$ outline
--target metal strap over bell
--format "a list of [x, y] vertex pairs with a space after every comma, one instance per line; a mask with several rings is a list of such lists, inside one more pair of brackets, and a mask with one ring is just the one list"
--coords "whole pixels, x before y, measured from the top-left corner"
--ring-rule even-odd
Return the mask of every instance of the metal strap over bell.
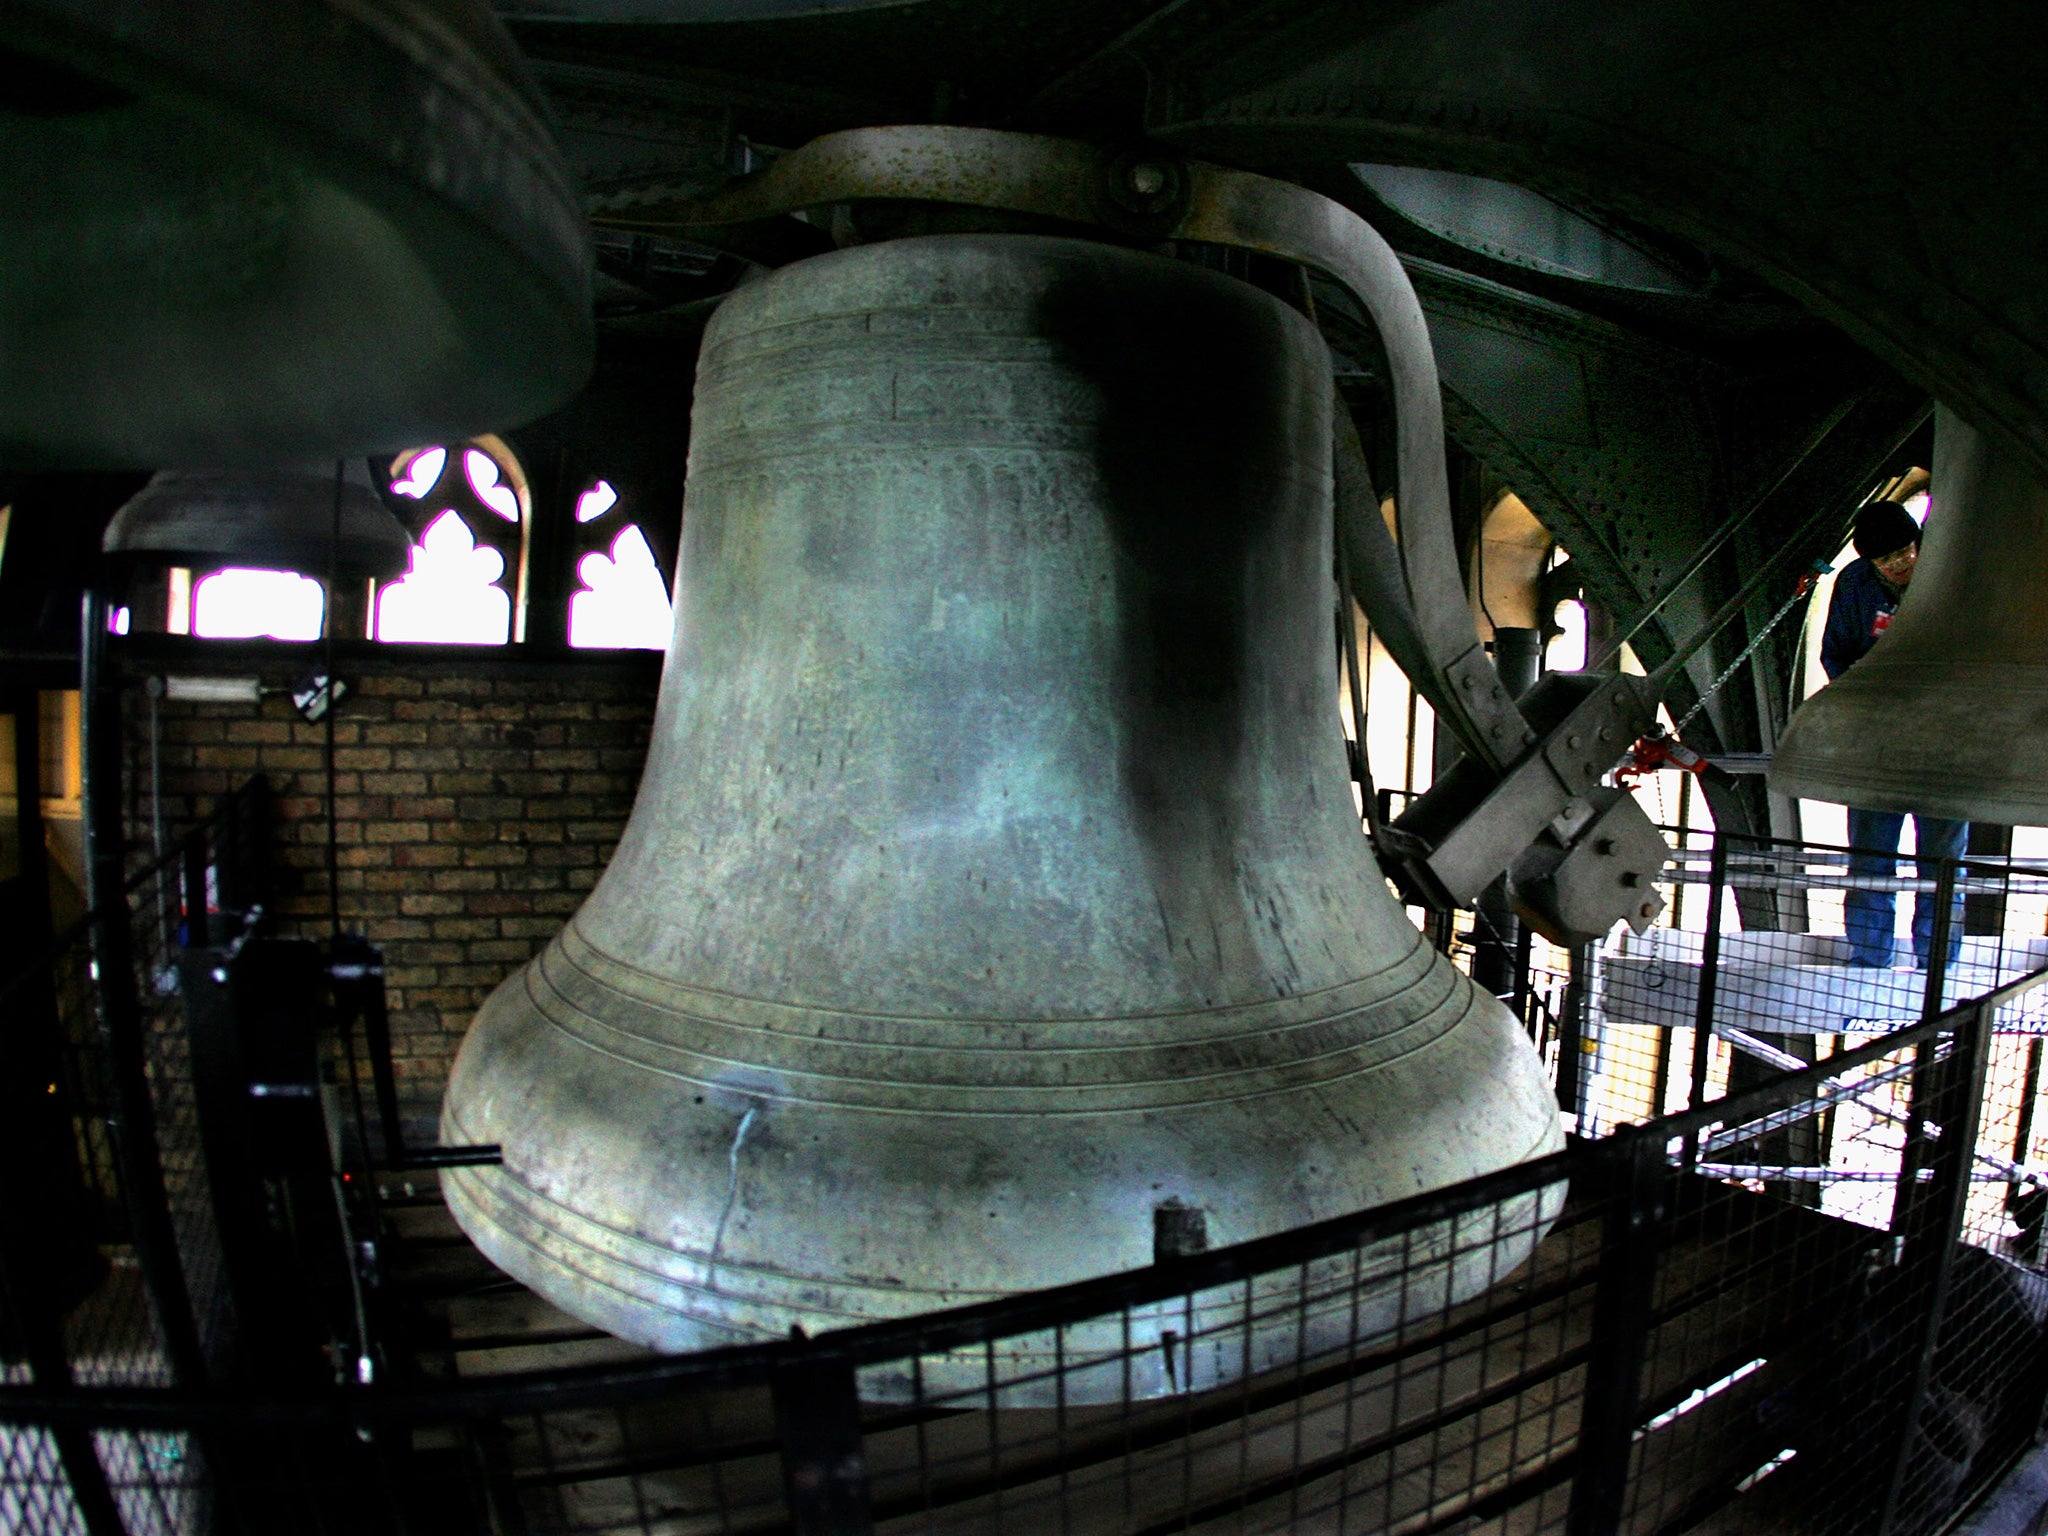
[[1869, 653], [1801, 706], [1775, 752], [1769, 782], [1780, 793], [1867, 808], [2018, 825], [2048, 825], [2048, 557], [2048, 488], [2019, 456], [1948, 410], [1937, 406], [1931, 507], [1918, 564], [1890, 625]]
[[[444, 1104], [445, 1139], [502, 1143], [503, 1167], [452, 1170], [443, 1184], [456, 1219], [494, 1261], [574, 1316], [668, 1351], [921, 1312], [1153, 1262], [1160, 1209], [1200, 1211], [1208, 1241], [1224, 1245], [1452, 1183], [1559, 1148], [1559, 1120], [1533, 1047], [1509, 1013], [1426, 943], [1388, 890], [1359, 826], [1336, 709], [1329, 354], [1299, 311], [1236, 278], [1150, 253], [1039, 235], [948, 235], [886, 241], [809, 259], [736, 290], [709, 325], [698, 369], [673, 640], [643, 784], [621, 846], [586, 904], [539, 958], [492, 995], [464, 1042]], [[1211, 1386], [1394, 1322], [1419, 1300], [1469, 1296], [1516, 1266], [1538, 1239], [1555, 1190], [1459, 1219], [1440, 1260], [1335, 1290], [1243, 1345], [1211, 1322], [1245, 1313], [1242, 1287], [1134, 1315], [1149, 1337], [1232, 1338], [1228, 1348], [1153, 1351], [1071, 1330], [1069, 1361], [1100, 1346], [1115, 1367], [1054, 1380], [1046, 1338], [1000, 1343], [1004, 1371], [1048, 1368], [1004, 1402], [1079, 1402]], [[862, 1378], [864, 1395], [908, 1396], [912, 1384]], [[985, 1381], [978, 1349], [957, 1379]], [[926, 1361], [927, 1391], [954, 1367]]]
[[323, 576], [331, 567], [339, 577], [389, 579], [406, 573], [412, 548], [411, 536], [378, 495], [364, 460], [350, 460], [338, 488], [333, 464], [261, 471], [161, 471], [113, 516], [103, 537], [102, 548], [111, 559], [199, 567], [234, 565]]
[[12, 0], [0, 9], [0, 464], [103, 467], [265, 464], [288, 458], [370, 453], [505, 428], [543, 413], [570, 395], [587, 374], [592, 346], [590, 247], [578, 195], [553, 139], [544, 102], [504, 29], [478, 0], [145, 0], [113, 7], [76, 0]]

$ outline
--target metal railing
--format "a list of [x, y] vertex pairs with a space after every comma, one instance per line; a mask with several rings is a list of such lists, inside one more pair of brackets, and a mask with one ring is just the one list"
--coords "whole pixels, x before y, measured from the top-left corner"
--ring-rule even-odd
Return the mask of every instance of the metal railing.
[[[143, 1369], [93, 1374], [63, 1321], [66, 1369], [16, 1368], [0, 1389], [0, 1493], [13, 1529], [101, 1533], [259, 1529], [521, 1532], [1463, 1530], [1677, 1533], [1705, 1524], [1907, 1536], [1938, 1531], [2029, 1443], [2048, 1390], [2048, 1287], [2034, 1113], [2041, 1087], [2034, 1027], [2048, 971], [2008, 981], [1895, 1028], [1838, 1032], [1811, 1066], [1742, 1052], [1725, 936], [1716, 921], [1700, 937], [1689, 1026], [1637, 1022], [1621, 1011], [1624, 947], [1586, 958], [1581, 1027], [1596, 1069], [1569, 1079], [1604, 1134], [1544, 1160], [1317, 1226], [1030, 1295], [824, 1335], [702, 1353], [441, 1381], [412, 1368], [401, 1297], [384, 1297], [380, 1367], [286, 1390], [212, 1374], [206, 1258], [176, 1217], [176, 1154], [157, 1158], [197, 1368], [176, 1370], [157, 1284]], [[165, 1149], [176, 1143], [178, 1057], [140, 1022], [151, 957], [134, 960], [143, 1077]], [[1649, 1097], [1695, 1101], [1676, 1113], [1619, 1114], [1624, 1040], [1660, 1073]], [[209, 881], [180, 872], [181, 914]]]
[[[220, 1295], [211, 1195], [202, 1172], [188, 1048], [175, 978], [175, 955], [222, 914], [259, 907], [267, 855], [267, 787], [254, 780], [157, 859], [133, 871], [114, 910], [92, 912], [56, 940], [47, 956], [0, 987], [0, 1004], [15, 1039], [45, 1048], [54, 1066], [49, 1091], [65, 1133], [45, 1146], [39, 1166], [4, 1171], [14, 1188], [0, 1206], [34, 1206], [36, 1192], [61, 1191], [61, 1209], [0, 1239], [0, 1310], [6, 1314], [4, 1380], [38, 1390], [123, 1386], [191, 1390], [207, 1383], [233, 1324]], [[0, 1529], [132, 1536], [200, 1529], [208, 1506], [202, 1447], [184, 1430], [136, 1432], [24, 1426], [0, 1430]]]

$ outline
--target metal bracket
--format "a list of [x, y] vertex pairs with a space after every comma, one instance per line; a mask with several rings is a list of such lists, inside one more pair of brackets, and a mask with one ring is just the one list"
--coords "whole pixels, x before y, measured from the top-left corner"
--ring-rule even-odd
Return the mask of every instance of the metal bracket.
[[1617, 921], [1625, 921], [1640, 934], [1666, 904], [1653, 883], [1669, 857], [1669, 846], [1626, 789], [1599, 786], [1571, 804], [1568, 816], [1561, 816], [1510, 865], [1510, 889], [1515, 911], [1552, 941], [1566, 947], [1598, 941]]
[[[1625, 674], [1551, 673], [1521, 701], [1521, 712], [1535, 725], [1537, 741], [1505, 773], [1493, 773], [1471, 758], [1461, 760], [1388, 827], [1379, 852], [1407, 899], [1432, 907], [1466, 906], [1526, 849], [1543, 840], [1561, 858], [1590, 834], [1603, 815], [1615, 820], [1599, 835], [1639, 842], [1641, 829], [1627, 823], [1628, 813], [1599, 802], [1590, 794], [1654, 717], [1655, 704], [1645, 679]], [[1637, 917], [1643, 896], [1624, 902], [1618, 889], [1609, 922]]]

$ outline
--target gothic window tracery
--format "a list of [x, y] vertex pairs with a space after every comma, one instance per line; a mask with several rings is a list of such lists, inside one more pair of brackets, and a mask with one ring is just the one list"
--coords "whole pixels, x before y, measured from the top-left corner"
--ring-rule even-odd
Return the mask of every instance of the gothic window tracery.
[[507, 446], [488, 435], [455, 448], [435, 445], [402, 455], [392, 464], [390, 482], [415, 539], [409, 571], [397, 581], [380, 584], [374, 596], [374, 637], [381, 641], [499, 645], [523, 638], [526, 562], [531, 510], [525, 475]]
[[569, 597], [568, 644], [574, 648], [666, 649], [673, 621], [669, 593], [649, 541], [612, 485], [600, 477], [580, 494], [575, 508], [577, 561], [575, 571], [581, 587]]

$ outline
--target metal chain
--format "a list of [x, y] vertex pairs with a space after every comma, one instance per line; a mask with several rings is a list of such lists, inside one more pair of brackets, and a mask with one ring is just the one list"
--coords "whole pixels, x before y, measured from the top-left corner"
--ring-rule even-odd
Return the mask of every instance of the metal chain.
[[[1702, 712], [1708, 703], [1744, 665], [1797, 604], [1805, 600], [1812, 589], [1811, 581], [1802, 580], [1790, 596], [1728, 666], [1723, 669], [1700, 695], [1693, 707], [1673, 727], [1672, 735], [1682, 738], [1685, 727]], [[1814, 580], [1833, 571], [1833, 565], [1823, 561], [1816, 561], [1811, 573]]]

